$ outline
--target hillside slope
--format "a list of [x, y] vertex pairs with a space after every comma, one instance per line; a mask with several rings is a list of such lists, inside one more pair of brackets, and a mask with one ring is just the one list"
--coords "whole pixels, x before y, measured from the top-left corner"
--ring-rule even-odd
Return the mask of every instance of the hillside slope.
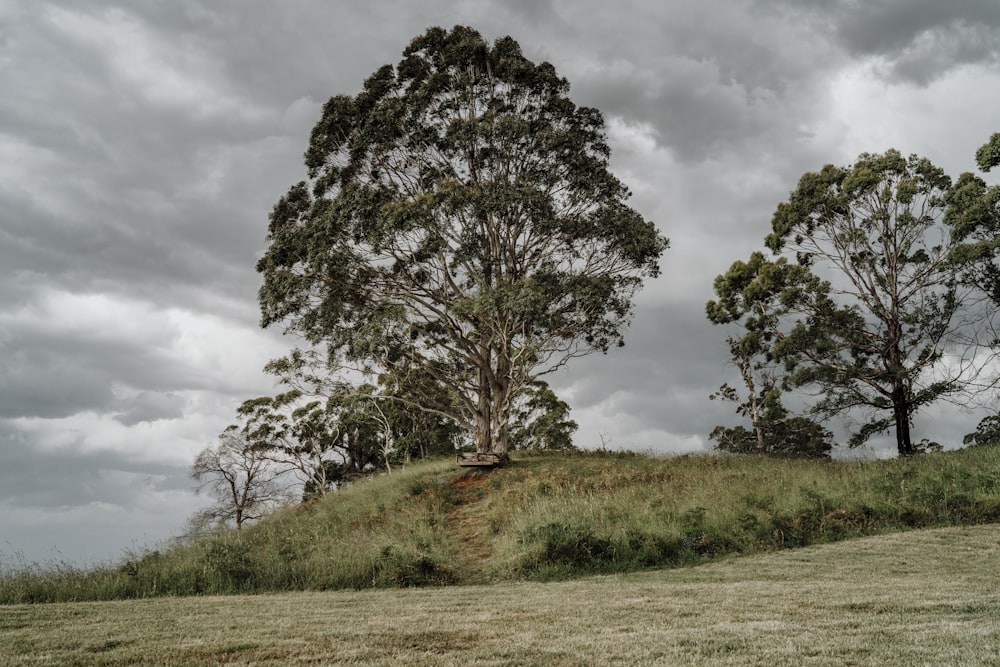
[[488, 583], [498, 581], [563, 579], [589, 574], [692, 565], [721, 558], [918, 528], [1000, 521], [1000, 447], [980, 447], [902, 460], [841, 462], [714, 456], [657, 457], [596, 452], [520, 456], [508, 467], [487, 472], [459, 469], [449, 460], [422, 462], [392, 474], [354, 483], [316, 503], [286, 508], [239, 532], [230, 531], [97, 570], [8, 574], [0, 579], [0, 602], [296, 590]]

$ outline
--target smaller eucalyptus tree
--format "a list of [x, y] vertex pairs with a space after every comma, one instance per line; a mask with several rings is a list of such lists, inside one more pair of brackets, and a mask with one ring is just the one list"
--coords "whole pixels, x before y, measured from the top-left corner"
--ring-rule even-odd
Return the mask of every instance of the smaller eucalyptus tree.
[[751, 428], [717, 426], [710, 435], [720, 451], [788, 456], [827, 457], [833, 446], [830, 432], [812, 420], [791, 414], [782, 403], [781, 396], [786, 387], [783, 365], [790, 362], [790, 358], [778, 359], [774, 346], [782, 335], [779, 326], [788, 313], [787, 304], [789, 296], [801, 290], [817, 287], [818, 279], [805, 268], [782, 258], [770, 262], [761, 252], [754, 252], [748, 262], [736, 261], [726, 273], [717, 277], [712, 285], [718, 299], [707, 302], [706, 313], [712, 324], [738, 326], [741, 335], [726, 338], [732, 360], [739, 372], [746, 393], [725, 383], [709, 397], [735, 403], [737, 412], [750, 420]]
[[523, 397], [521, 402], [515, 412], [511, 436], [512, 449], [541, 450], [565, 450], [576, 449], [571, 438], [578, 427], [576, 422], [569, 418], [570, 408], [568, 404], [559, 398], [546, 382], [539, 380], [532, 384]]
[[378, 467], [381, 446], [376, 442], [378, 427], [368, 416], [360, 413], [352, 396], [316, 397], [294, 389], [274, 396], [263, 396], [245, 401], [237, 410], [242, 424], [229, 427], [269, 460], [294, 472], [302, 484], [305, 497], [323, 496], [341, 484]]

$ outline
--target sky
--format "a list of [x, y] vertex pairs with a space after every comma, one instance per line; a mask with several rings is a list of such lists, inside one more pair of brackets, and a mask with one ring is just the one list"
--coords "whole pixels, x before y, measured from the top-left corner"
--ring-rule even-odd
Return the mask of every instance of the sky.
[[[241, 401], [277, 391], [262, 365], [288, 351], [295, 342], [258, 326], [256, 259], [264, 253], [269, 209], [290, 186], [306, 176], [302, 156], [323, 104], [333, 94], [354, 94], [377, 67], [398, 62], [407, 43], [430, 26], [470, 25], [490, 40], [510, 34], [533, 61], [548, 61], [571, 83], [570, 98], [604, 112], [612, 152], [612, 169], [634, 192], [630, 204], [671, 239], [660, 277], [645, 284], [623, 349], [577, 360], [551, 383], [572, 408], [578, 446], [672, 453], [707, 451], [712, 427], [737, 420], [731, 407], [706, 398], [732, 375], [722, 332], [704, 318], [713, 278], [761, 247], [774, 210], [805, 172], [891, 148], [928, 157], [953, 176], [975, 169], [974, 153], [1000, 125], [1000, 4], [993, 0], [624, 0], [439, 0], [405, 1], [241, 0], [0, 0], [0, 563], [105, 563], [183, 532], [185, 520], [202, 504], [187, 473], [195, 456], [231, 422]], [[952, 407], [938, 405], [917, 417], [915, 437], [957, 443], [979, 420]], [[880, 456], [892, 445], [875, 442], [865, 453]]]

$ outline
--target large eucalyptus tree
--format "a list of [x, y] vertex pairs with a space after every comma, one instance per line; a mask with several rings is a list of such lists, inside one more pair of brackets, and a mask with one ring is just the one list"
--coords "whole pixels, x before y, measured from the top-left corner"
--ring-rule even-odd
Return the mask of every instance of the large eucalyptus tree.
[[654, 226], [626, 204], [630, 192], [609, 170], [610, 152], [600, 111], [575, 105], [567, 96], [569, 85], [548, 63], [532, 64], [510, 36], [488, 43], [475, 30], [459, 26], [449, 31], [434, 27], [411, 42], [397, 67], [385, 65], [371, 76], [357, 96], [336, 95], [326, 103], [305, 156], [309, 179], [294, 185], [272, 210], [267, 252], [257, 265], [265, 280], [259, 295], [263, 326], [281, 323], [316, 345], [325, 345], [332, 362], [356, 364], [376, 374], [424, 374], [448, 389], [422, 407], [446, 413], [473, 432], [478, 451], [506, 453], [513, 403], [532, 381], [577, 356], [621, 345], [643, 278], [656, 276], [667, 242]]

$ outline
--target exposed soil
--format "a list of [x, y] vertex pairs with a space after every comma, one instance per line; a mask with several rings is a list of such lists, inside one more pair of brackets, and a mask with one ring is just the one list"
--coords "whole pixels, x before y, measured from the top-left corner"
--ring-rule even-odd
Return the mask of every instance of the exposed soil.
[[450, 529], [457, 539], [455, 555], [461, 569], [460, 579], [467, 584], [484, 583], [488, 580], [487, 564], [491, 555], [491, 546], [485, 537], [488, 527], [478, 506], [489, 495], [486, 487], [488, 473], [473, 472], [452, 480], [452, 484], [458, 493], [459, 500], [448, 512], [447, 517]]

